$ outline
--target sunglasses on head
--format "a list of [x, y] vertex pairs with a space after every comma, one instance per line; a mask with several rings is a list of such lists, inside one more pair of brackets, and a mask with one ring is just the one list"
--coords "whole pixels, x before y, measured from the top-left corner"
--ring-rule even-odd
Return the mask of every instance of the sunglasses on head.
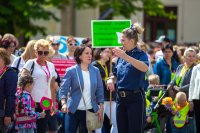
[[47, 56], [49, 53], [49, 51], [37, 51], [38, 55], [42, 56], [41, 55]]
[[75, 43], [70, 43], [69, 46], [73, 46], [71, 45], [75, 46], [78, 44]]

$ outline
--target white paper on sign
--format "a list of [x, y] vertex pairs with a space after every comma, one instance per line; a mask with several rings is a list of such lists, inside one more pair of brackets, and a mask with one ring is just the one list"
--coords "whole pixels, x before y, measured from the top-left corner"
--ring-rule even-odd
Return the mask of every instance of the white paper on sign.
[[122, 33], [118, 32], [116, 32], [118, 40], [118, 44], [121, 44]]

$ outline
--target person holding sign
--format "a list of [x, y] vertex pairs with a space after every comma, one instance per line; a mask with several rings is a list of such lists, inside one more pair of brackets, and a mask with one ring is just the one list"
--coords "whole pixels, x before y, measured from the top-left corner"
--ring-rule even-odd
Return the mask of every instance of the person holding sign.
[[33, 78], [29, 75], [23, 75], [25, 76], [21, 76], [18, 82], [19, 88], [16, 93], [16, 98], [15, 103], [16, 101], [16, 109], [15, 113], [16, 117], [16, 124], [15, 129], [16, 129], [21, 133], [27, 132], [28, 133], [34, 133], [34, 129], [36, 128], [36, 119], [43, 118], [46, 116], [45, 112], [41, 112], [41, 113], [33, 111], [35, 110], [35, 103], [31, 95], [31, 91], [33, 87]]
[[[83, 133], [88, 133], [88, 130], [86, 126], [86, 111], [96, 112], [98, 116], [99, 121], [102, 122], [103, 120], [103, 104], [104, 100], [103, 91], [103, 85], [100, 73], [98, 69], [92, 65], [91, 66], [92, 56], [92, 50], [90, 47], [86, 46], [78, 46], [75, 51], [74, 53], [74, 57], [77, 63], [78, 64], [67, 69], [60, 88], [60, 95], [62, 107], [62, 112], [67, 113], [68, 113], [70, 118], [69, 121], [69, 127], [70, 133], [76, 133], [79, 126], [79, 130]], [[69, 97], [68, 98], [68, 93], [70, 93]]]
[[149, 63], [147, 55], [141, 50], [137, 47], [138, 38], [138, 34], [142, 33], [144, 29], [137, 23], [136, 23], [129, 28], [124, 29], [122, 32], [121, 41], [123, 48], [123, 50], [118, 48], [113, 49], [113, 52], [115, 56], [119, 57], [113, 71], [113, 76], [110, 77], [107, 81], [107, 87], [112, 91], [116, 90], [115, 89], [114, 85], [114, 81], [116, 81], [117, 101], [116, 113], [117, 119], [117, 123], [118, 133], [143, 133], [144, 131], [145, 115], [145, 95], [143, 87], [144, 84], [145, 74], [148, 70], [148, 67]]
[[[40, 112], [44, 111], [43, 110], [40, 105], [40, 100], [41, 102], [42, 97], [47, 97], [53, 100], [53, 104], [51, 110], [47, 110], [45, 111], [46, 115], [46, 117], [42, 119], [38, 119], [37, 122], [37, 133], [44, 133], [48, 131], [48, 130], [51, 132], [55, 132], [57, 129], [57, 122], [56, 115], [52, 115], [55, 114], [57, 110], [56, 107], [56, 100], [54, 85], [55, 87], [55, 78], [57, 77], [53, 63], [52, 63], [48, 61], [47, 60], [49, 53], [50, 46], [49, 42], [43, 39], [37, 40], [34, 46], [35, 53], [37, 58], [32, 60], [28, 60], [24, 66], [22, 70], [21, 75], [31, 74], [34, 80], [34, 83], [33, 88], [31, 94], [33, 98], [36, 103], [36, 111]], [[51, 120], [51, 125], [50, 123]]]
[[[106, 82], [109, 76], [110, 72], [110, 60], [112, 53], [111, 49], [109, 48], [98, 48], [100, 49], [95, 49], [97, 50], [95, 54], [94, 55], [95, 61], [91, 63], [98, 68], [100, 72], [101, 75], [104, 88], [104, 110], [105, 114], [104, 119], [104, 125], [106, 132], [115, 133], [117, 133], [116, 114], [116, 104], [115, 100], [116, 96], [115, 92], [112, 92], [111, 96], [110, 97], [110, 92], [108, 89], [107, 91]], [[101, 129], [97, 129], [99, 130], [96, 130], [96, 133], [101, 133]], [[110, 124], [112, 124], [112, 126], [110, 129]], [[111, 107], [111, 111], [110, 113], [110, 109]], [[111, 118], [110, 118], [110, 114], [111, 114]], [[109, 118], [110, 120], [109, 122]]]

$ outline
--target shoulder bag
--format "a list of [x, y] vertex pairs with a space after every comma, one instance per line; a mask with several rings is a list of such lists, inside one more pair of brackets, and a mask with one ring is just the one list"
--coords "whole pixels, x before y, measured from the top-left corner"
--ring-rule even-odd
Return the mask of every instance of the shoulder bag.
[[82, 96], [85, 108], [86, 108], [86, 125], [89, 132], [91, 132], [93, 130], [98, 129], [102, 127], [102, 123], [98, 120], [98, 116], [97, 113], [91, 112], [87, 110], [85, 100], [83, 95], [83, 91], [81, 86], [79, 77], [78, 72], [76, 67], [76, 71], [77, 75], [80, 88], [80, 89]]

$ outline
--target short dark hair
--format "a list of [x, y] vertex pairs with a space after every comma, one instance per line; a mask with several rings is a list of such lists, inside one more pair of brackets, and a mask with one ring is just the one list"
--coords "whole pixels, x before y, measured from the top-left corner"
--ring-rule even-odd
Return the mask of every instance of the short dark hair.
[[85, 49], [87, 47], [91, 49], [92, 50], [91, 48], [85, 45], [80, 45], [82, 46], [78, 46], [75, 51], [74, 54], [74, 58], [77, 64], [80, 64], [81, 62], [80, 57]]
[[169, 49], [173, 52], [174, 51], [172, 45], [170, 44], [168, 44], [162, 48], [162, 52], [163, 52], [167, 49]]
[[82, 44], [86, 44], [91, 41], [91, 38], [87, 37], [86, 39], [85, 37], [82, 41]]
[[100, 53], [106, 49], [107, 48], [97, 48], [95, 53], [94, 54], [94, 59], [97, 60], [101, 59]]
[[5, 65], [9, 65], [11, 62], [10, 57], [7, 52], [4, 48], [0, 48], [0, 58], [2, 58], [4, 60], [5, 64]]
[[17, 47], [18, 43], [16, 38], [13, 34], [7, 33], [1, 38], [0, 39], [0, 47], [5, 48], [5, 49], [9, 48], [11, 43], [14, 43], [15, 47]]
[[169, 43], [171, 42], [169, 38], [166, 37], [162, 40]]

